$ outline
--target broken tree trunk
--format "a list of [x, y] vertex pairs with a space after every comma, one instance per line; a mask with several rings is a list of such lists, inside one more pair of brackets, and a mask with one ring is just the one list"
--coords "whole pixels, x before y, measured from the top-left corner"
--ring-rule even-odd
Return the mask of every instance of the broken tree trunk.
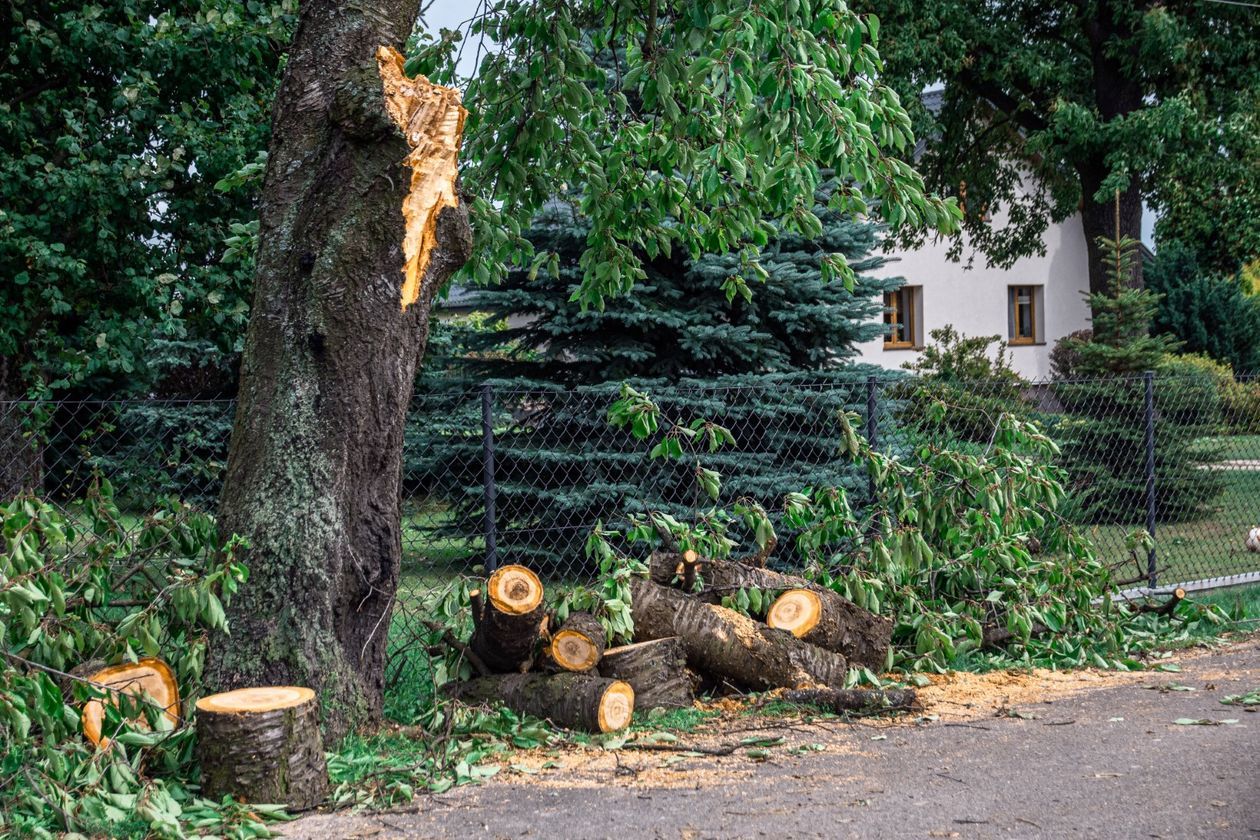
[[290, 810], [308, 810], [318, 805], [326, 795], [329, 783], [320, 729], [317, 697], [311, 689], [302, 687], [253, 687], [209, 696], [197, 701], [197, 751], [202, 770], [202, 795], [213, 801], [229, 794], [240, 802], [285, 804]]
[[[741, 589], [755, 588], [767, 592], [783, 592], [787, 590], [801, 590], [815, 594], [818, 600], [820, 620], [790, 627], [768, 622], [803, 638], [817, 627], [813, 637], [807, 640], [844, 655], [852, 665], [882, 670], [885, 666], [892, 636], [892, 623], [888, 618], [871, 613], [832, 591], [799, 577], [745, 565], [736, 561], [702, 557], [699, 568], [705, 589], [697, 596], [712, 603]], [[680, 567], [686, 568], [681, 555], [669, 552], [654, 552], [650, 561], [650, 577], [658, 584], [671, 585]], [[799, 602], [799, 595], [792, 602]]]
[[207, 656], [206, 684], [216, 690], [262, 685], [306, 685], [317, 691], [330, 739], [380, 716], [387, 640], [401, 560], [400, 467], [407, 414], [436, 294], [473, 251], [466, 201], [453, 205], [446, 184], [455, 178], [461, 116], [457, 93], [401, 76], [401, 59], [380, 46], [403, 46], [418, 19], [420, 0], [374, 0], [370, 3], [304, 0], [272, 114], [270, 148], [259, 208], [259, 231], [250, 325], [242, 358], [236, 413], [218, 520], [225, 532], [246, 537], [250, 579], [228, 606], [231, 637], [218, 633]]
[[632, 598], [631, 607], [636, 639], [641, 641], [677, 636], [685, 647], [688, 663], [695, 669], [752, 689], [761, 690], [782, 687], [793, 688], [815, 686], [843, 687], [848, 665], [843, 655], [800, 641], [787, 632], [768, 627], [736, 612], [717, 605], [705, 603], [673, 589], [634, 577], [630, 583]]
[[781, 698], [787, 702], [813, 705], [838, 713], [855, 713], [868, 714], [884, 711], [902, 711], [915, 708], [917, 700], [916, 693], [911, 689], [891, 689], [887, 690], [867, 689], [804, 689], [785, 692]]
[[635, 692], [636, 704], [640, 709], [690, 707], [694, 702], [694, 691], [692, 677], [686, 666], [686, 650], [681, 640], [676, 637], [668, 637], [623, 646], [606, 650], [599, 666], [601, 676], [622, 680], [631, 685]]
[[[78, 675], [107, 692], [106, 698], [89, 700], [84, 706], [81, 718], [84, 734], [93, 743], [103, 748], [108, 746], [110, 739], [102, 735], [106, 705], [118, 705], [118, 694], [135, 696], [161, 714], [165, 716], [172, 726], [178, 725], [180, 709], [180, 694], [173, 672], [162, 659], [144, 658], [136, 662], [101, 668], [90, 668]], [[141, 728], [145, 726], [145, 710], [140, 710], [141, 714], [132, 722]]]
[[882, 671], [887, 665], [887, 655], [890, 648], [892, 624], [890, 620], [858, 607], [837, 594], [827, 590], [795, 588], [786, 591], [770, 606], [766, 620], [769, 626], [785, 630], [808, 642], [846, 655], [851, 664]]
[[484, 677], [452, 685], [447, 693], [466, 703], [498, 702], [519, 713], [547, 719], [562, 727], [598, 733], [616, 731], [628, 725], [632, 717], [636, 701], [634, 690], [628, 683], [587, 674], [561, 673], [552, 675], [533, 672]]
[[605, 631], [600, 621], [588, 612], [576, 612], [569, 615], [559, 630], [552, 634], [549, 648], [550, 660], [558, 669], [580, 673], [590, 671], [598, 665], [605, 653], [606, 644]]
[[474, 630], [469, 646], [491, 672], [504, 673], [528, 670], [533, 661], [538, 643], [543, 615], [543, 587], [537, 576], [527, 568], [508, 564], [495, 571], [487, 581], [484, 602], [480, 615], [474, 615]]

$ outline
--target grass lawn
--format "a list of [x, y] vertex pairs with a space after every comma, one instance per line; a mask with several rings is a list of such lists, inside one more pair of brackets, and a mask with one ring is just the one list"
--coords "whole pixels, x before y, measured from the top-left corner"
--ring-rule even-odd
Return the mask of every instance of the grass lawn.
[[[1254, 469], [1232, 466], [1224, 470], [1225, 490], [1216, 501], [1212, 515], [1196, 521], [1158, 525], [1155, 535], [1159, 580], [1161, 584], [1181, 582], [1260, 571], [1260, 554], [1246, 550], [1245, 540], [1250, 528], [1260, 526], [1260, 463]], [[1093, 526], [1089, 530], [1101, 557], [1115, 561], [1126, 557], [1125, 538], [1129, 532], [1146, 527], [1141, 522], [1128, 525]], [[1227, 444], [1224, 458], [1231, 460], [1260, 460], [1260, 436], [1224, 439]], [[1138, 574], [1134, 566], [1125, 566], [1119, 573], [1118, 577], [1127, 578]]]

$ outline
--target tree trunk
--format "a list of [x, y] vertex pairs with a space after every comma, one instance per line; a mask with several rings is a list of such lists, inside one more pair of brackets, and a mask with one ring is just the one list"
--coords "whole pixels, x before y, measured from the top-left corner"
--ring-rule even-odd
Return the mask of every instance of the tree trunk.
[[851, 665], [864, 667], [880, 672], [887, 667], [891, 641], [892, 621], [860, 608], [833, 592], [817, 588], [796, 588], [787, 590], [771, 605], [766, 621], [769, 626], [786, 630], [802, 640], [845, 655]]
[[207, 684], [218, 689], [270, 684], [311, 686], [319, 697], [328, 734], [334, 740], [354, 724], [375, 721], [381, 710], [385, 643], [400, 565], [400, 479], [402, 434], [416, 370], [425, 347], [433, 295], [472, 252], [466, 208], [437, 206], [432, 249], [415, 304], [402, 306], [403, 267], [413, 268], [410, 234], [405, 256], [403, 206], [409, 191], [408, 146], [385, 106], [377, 47], [403, 44], [417, 18], [419, 0], [372, 0], [354, 5], [326, 0], [305, 0], [272, 117], [272, 136], [261, 206], [255, 294], [242, 364], [238, 405], [220, 511], [220, 528], [248, 539], [249, 580], [230, 604], [231, 636], [217, 639], [207, 663]]
[[487, 596], [484, 608], [474, 607], [474, 630], [468, 646], [489, 670], [496, 673], [526, 671], [532, 664], [538, 647], [543, 613], [543, 587], [535, 574], [522, 566], [510, 565], [496, 570], [487, 581]]
[[450, 695], [466, 703], [499, 702], [516, 712], [550, 720], [559, 726], [598, 733], [616, 731], [629, 725], [636, 703], [635, 693], [628, 683], [587, 674], [565, 673], [550, 675], [534, 672], [480, 678], [452, 685], [447, 691]]
[[19, 364], [16, 359], [0, 356], [0, 503], [4, 503], [25, 492], [40, 492], [42, 488], [43, 468], [43, 454], [39, 436], [33, 422], [33, 406], [24, 401], [26, 394], [18, 370]]
[[[1081, 180], [1083, 191], [1082, 224], [1088, 250], [1089, 272], [1089, 291], [1093, 294], [1106, 294], [1110, 291], [1108, 251], [1099, 246], [1099, 238], [1116, 239], [1116, 205], [1114, 197], [1102, 203], [1094, 201], [1093, 196], [1101, 186], [1101, 161], [1098, 168], [1086, 167], [1081, 168]], [[1140, 192], [1136, 184], [1120, 194], [1120, 235], [1138, 241], [1141, 237], [1142, 205]], [[1132, 262], [1129, 283], [1138, 289], [1144, 284], [1142, 260], [1136, 257]]]
[[[801, 578], [765, 569], [747, 566], [735, 561], [706, 558], [701, 560], [699, 572], [705, 586], [699, 598], [716, 603], [721, 597], [743, 589], [755, 588], [768, 593], [779, 593], [788, 590], [805, 590], [817, 594], [828, 620], [827, 625], [808, 640], [846, 656], [852, 665], [881, 670], [885, 667], [891, 639], [892, 623], [888, 618], [871, 613], [832, 591]], [[654, 552], [650, 561], [650, 577], [657, 583], [668, 586], [675, 577], [681, 556], [668, 552]]]
[[855, 712], [862, 714], [868, 714], [891, 711], [905, 711], [916, 707], [917, 699], [914, 689], [803, 689], [785, 692], [781, 698], [787, 702], [813, 705], [840, 714]]
[[641, 641], [676, 636], [683, 642], [689, 665], [699, 671], [755, 690], [820, 686], [842, 688], [848, 666], [843, 656], [803, 642], [786, 632], [768, 627], [731, 610], [703, 602], [670, 588], [634, 577], [630, 583], [632, 598], [631, 608], [636, 640]]
[[308, 810], [320, 804], [327, 793], [329, 782], [319, 724], [318, 700], [313, 691], [304, 687], [258, 687], [205, 697], [197, 702], [197, 752], [202, 773], [202, 795], [216, 802], [226, 794], [246, 803], [282, 803], [292, 810]]
[[644, 710], [659, 708], [688, 708], [694, 704], [694, 687], [691, 673], [686, 667], [686, 648], [678, 637], [669, 637], [623, 646], [606, 650], [598, 669], [602, 676], [626, 681], [634, 689], [637, 708]]

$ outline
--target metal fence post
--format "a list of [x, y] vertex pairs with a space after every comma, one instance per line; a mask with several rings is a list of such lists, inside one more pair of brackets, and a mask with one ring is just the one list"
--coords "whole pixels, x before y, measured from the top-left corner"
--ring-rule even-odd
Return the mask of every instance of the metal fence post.
[[[874, 375], [869, 375], [866, 382], [866, 426], [865, 433], [869, 446], [873, 450], [877, 447], [878, 437], [878, 378]], [[868, 479], [868, 491], [873, 503], [876, 494], [875, 479], [872, 474]]]
[[[1148, 371], [1144, 374], [1145, 402], [1146, 492], [1147, 506], [1146, 529], [1153, 541], [1155, 535], [1157, 512], [1155, 428], [1154, 393], [1154, 372]], [[1149, 586], [1153, 588], [1157, 586], [1157, 554], [1153, 544], [1148, 552], [1147, 567]]]
[[484, 508], [485, 566], [487, 572], [493, 572], [498, 567], [497, 552], [497, 528], [495, 506], [496, 496], [494, 450], [493, 411], [494, 400], [493, 387], [489, 384], [484, 384], [481, 391], [482, 415], [483, 492]]

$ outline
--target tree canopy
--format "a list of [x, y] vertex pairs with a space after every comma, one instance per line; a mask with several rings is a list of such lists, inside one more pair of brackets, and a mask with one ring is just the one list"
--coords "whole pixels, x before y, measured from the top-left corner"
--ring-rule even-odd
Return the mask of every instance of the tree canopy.
[[[757, 256], [780, 224], [812, 237], [822, 230], [813, 202], [821, 167], [834, 168], [841, 182], [831, 195], [830, 208], [852, 214], [877, 213], [892, 225], [952, 230], [959, 213], [953, 203], [931, 196], [908, 161], [914, 142], [910, 121], [896, 94], [881, 81], [880, 22], [874, 15], [858, 15], [838, 0], [760, 3], [639, 0], [500, 0], [482, 5], [468, 27], [480, 54], [487, 38], [493, 45], [470, 79], [461, 81], [454, 70], [464, 32], [423, 33], [409, 70], [426, 72], [439, 81], [465, 84], [469, 112], [460, 175], [472, 195], [471, 216], [477, 244], [469, 268], [481, 282], [503, 274], [509, 262], [551, 262], [547, 252], [536, 253], [523, 235], [533, 215], [552, 197], [572, 198], [590, 225], [576, 298], [594, 306], [645, 278], [644, 260], [681, 250], [691, 257], [738, 251], [743, 269], [729, 278], [731, 289], [766, 276]], [[852, 279], [844, 260], [837, 254], [824, 263], [825, 276]]]
[[200, 0], [172, 5], [145, 0], [125, 0], [99, 5], [73, 0], [15, 0], [0, 17], [0, 33], [7, 59], [0, 67], [0, 262], [0, 358], [10, 375], [2, 385], [10, 393], [72, 388], [135, 390], [150, 386], [163, 371], [209, 354], [238, 352], [248, 310], [253, 261], [224, 262], [226, 243], [235, 226], [249, 226], [254, 213], [255, 191], [216, 191], [213, 186], [266, 148], [269, 110], [296, 6], [294, 1]]
[[[1256, 173], [1243, 177], [1254, 142], [1254, 117], [1260, 84], [1260, 16], [1239, 4], [1103, 0], [1097, 3], [957, 0], [866, 0], [856, 8], [879, 13], [888, 34], [882, 45], [886, 79], [900, 91], [914, 117], [916, 132], [929, 142], [920, 164], [930, 187], [963, 200], [967, 212], [953, 253], [974, 245], [994, 264], [1008, 267], [1020, 256], [1044, 252], [1043, 235], [1048, 225], [1082, 212], [1090, 255], [1091, 290], [1098, 295], [1107, 292], [1106, 259], [1096, 240], [1115, 235], [1112, 211], [1119, 196], [1122, 235], [1139, 238], [1143, 202], [1169, 213], [1165, 227], [1200, 224], [1206, 211], [1216, 227], [1223, 205], [1254, 206]], [[925, 85], [945, 84], [936, 108], [918, 102]], [[1222, 239], [1242, 239], [1241, 231], [1221, 232]], [[1140, 279], [1140, 262], [1130, 267]], [[1236, 189], [1246, 180], [1251, 192]]]

